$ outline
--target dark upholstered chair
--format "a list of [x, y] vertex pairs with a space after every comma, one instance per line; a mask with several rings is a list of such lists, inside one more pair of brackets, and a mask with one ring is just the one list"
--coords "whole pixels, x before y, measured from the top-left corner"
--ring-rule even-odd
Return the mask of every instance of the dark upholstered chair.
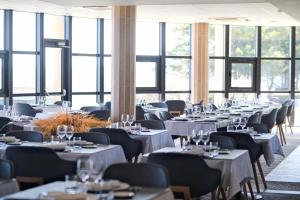
[[104, 120], [108, 120], [110, 117], [110, 111], [108, 110], [96, 110], [91, 112], [87, 115], [93, 116], [99, 119]]
[[84, 112], [90, 112], [88, 113], [95, 111], [96, 110], [100, 110], [100, 107], [96, 106], [83, 106], [85, 107], [81, 107], [80, 110], [82, 110]]
[[103, 175], [104, 180], [105, 179], [114, 179], [122, 181], [127, 183], [131, 185], [132, 186], [151, 187], [156, 188], [165, 188], [169, 187], [169, 183], [167, 171], [165, 168], [159, 165], [148, 163], [121, 163], [119, 164], [114, 164], [109, 166], [105, 171]]
[[108, 135], [104, 134], [105, 133], [93, 132], [85, 132], [87, 133], [82, 132], [80, 133], [74, 133], [73, 137], [81, 137], [81, 139], [89, 142], [93, 142], [94, 144], [98, 144], [109, 145], [110, 143], [110, 141]]
[[270, 133], [276, 122], [277, 110], [275, 107], [270, 113], [263, 115], [262, 116], [261, 123], [265, 125], [267, 128], [269, 133]]
[[196, 198], [202, 196], [211, 192], [214, 198], [216, 191], [221, 181], [221, 171], [219, 170], [208, 167], [203, 158], [197, 155], [178, 153], [153, 153], [148, 156], [147, 162], [161, 165], [167, 168], [169, 175], [171, 188], [175, 194], [179, 192], [184, 194], [185, 199]]
[[163, 121], [161, 120], [138, 120], [140, 121], [135, 121], [135, 123], [141, 123], [142, 127], [147, 127], [145, 128], [152, 129], [161, 130], [166, 129]]
[[16, 178], [19, 183], [34, 183], [39, 185], [55, 181], [64, 180], [66, 174], [71, 175], [76, 173], [76, 162], [69, 161], [63, 160], [59, 158], [55, 151], [49, 148], [28, 146], [11, 146], [6, 148], [6, 158], [12, 162], [14, 167], [14, 174]]
[[0, 130], [6, 125], [12, 121], [10, 118], [6, 117], [0, 117]]
[[282, 105], [280, 109], [279, 108], [277, 113], [276, 120], [276, 125], [278, 128], [281, 142], [282, 146], [284, 144], [286, 144], [285, 134], [283, 128], [284, 127], [282, 127], [285, 122], [286, 116], [287, 118], [288, 105]]
[[160, 108], [168, 108], [167, 104], [163, 102], [152, 102], [148, 104], [152, 105], [153, 107]]
[[22, 141], [37, 142], [43, 142], [43, 137], [42, 133], [34, 131], [25, 131], [18, 130], [16, 131], [11, 131], [6, 133], [7, 136], [13, 136]]
[[230, 137], [219, 135], [211, 135], [210, 140], [212, 142], [218, 142], [218, 146], [221, 148], [228, 149], [235, 149], [237, 148], [237, 144], [235, 140], [236, 139], [234, 139]]
[[26, 103], [15, 103], [14, 106], [15, 111], [20, 115], [30, 116], [35, 117], [36, 113], [41, 113], [42, 111], [43, 110], [34, 109], [33, 107]]
[[259, 123], [261, 124], [255, 123], [247, 123], [246, 128], [249, 127], [253, 127], [254, 131], [256, 131], [258, 133], [268, 133], [269, 130], [267, 129], [266, 125]]
[[128, 133], [124, 130], [123, 129], [103, 128], [94, 128], [90, 129], [90, 132], [98, 132], [107, 134], [109, 137], [111, 145], [112, 144], [119, 145], [123, 148], [125, 156], [128, 161], [132, 161], [134, 158], [134, 161], [137, 161], [138, 156], [142, 153], [142, 142], [139, 140], [134, 139], [130, 137]]
[[261, 116], [259, 112], [255, 112], [255, 113], [251, 115], [248, 119], [247, 123], [260, 123], [260, 121], [259, 121], [261, 118]]
[[145, 116], [145, 112], [144, 109], [140, 106], [136, 106], [136, 120], [144, 120], [145, 119], [144, 114]]
[[111, 102], [109, 101], [107, 102], [106, 102], [104, 106], [105, 106], [105, 109], [111, 111]]
[[184, 114], [184, 110], [186, 106], [185, 102], [181, 100], [168, 100], [164, 103], [166, 103], [168, 107], [168, 111], [173, 115], [175, 114], [176, 115], [180, 115]]
[[145, 113], [144, 116], [145, 120], [161, 120], [153, 113]]
[[13, 178], [13, 164], [12, 162], [8, 160], [0, 159], [0, 179], [9, 179]]
[[18, 131], [16, 130], [20, 131], [23, 131], [23, 127], [19, 125], [17, 125], [15, 124], [11, 122], [5, 125], [1, 128], [0, 133], [5, 134], [11, 131]]
[[175, 117], [170, 113], [167, 111], [161, 111], [159, 112], [160, 118], [160, 119], [164, 121], [166, 120], [170, 120]]
[[62, 101], [55, 101], [54, 104], [60, 106], [62, 106]]

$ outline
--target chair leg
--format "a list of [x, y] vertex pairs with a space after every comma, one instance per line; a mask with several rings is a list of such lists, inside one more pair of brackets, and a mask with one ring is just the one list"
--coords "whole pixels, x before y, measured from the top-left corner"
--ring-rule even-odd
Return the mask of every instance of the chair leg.
[[287, 117], [288, 121], [288, 124], [290, 128], [292, 135], [293, 133], [291, 123], [290, 117]]
[[278, 124], [277, 126], [279, 131], [280, 140], [282, 147], [283, 145], [283, 140], [282, 135]]
[[224, 188], [220, 186], [219, 186], [217, 190], [217, 197], [216, 195], [217, 199], [221, 199], [219, 197], [221, 193], [222, 200], [227, 200], [226, 194]]
[[216, 195], [216, 190], [215, 190], [211, 192], [211, 200], [217, 200]]
[[251, 183], [249, 180], [247, 183], [251, 196], [251, 200], [255, 200], [255, 198], [254, 193], [252, 188]]
[[284, 144], [286, 144], [285, 135], [285, 133], [284, 133], [282, 125], [279, 125], [280, 131], [281, 129], [281, 133], [283, 140]]
[[244, 199], [244, 200], [248, 200], [248, 194], [245, 182], [243, 185]]
[[255, 165], [255, 163], [252, 163], [252, 165], [254, 177], [256, 188], [258, 193], [260, 193], [260, 188], [259, 187], [257, 173]]
[[257, 163], [256, 161], [259, 171], [260, 175], [262, 179], [263, 184], [266, 190], [267, 188], [267, 184], [266, 183], [264, 174], [259, 160], [257, 160]]

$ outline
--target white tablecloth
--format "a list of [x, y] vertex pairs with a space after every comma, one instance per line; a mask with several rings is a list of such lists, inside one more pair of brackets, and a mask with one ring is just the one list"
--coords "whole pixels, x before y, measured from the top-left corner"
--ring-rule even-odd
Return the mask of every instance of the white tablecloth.
[[[221, 182], [221, 186], [226, 190], [226, 194], [229, 200], [237, 193], [242, 190], [240, 184], [244, 179], [251, 177], [252, 179], [253, 175], [252, 167], [248, 151], [246, 150], [231, 150], [230, 154], [224, 155], [219, 155], [212, 159], [204, 159], [208, 166], [221, 170], [222, 175]], [[199, 148], [195, 148], [189, 151], [182, 151], [182, 148], [165, 148], [154, 152], [176, 152], [196, 154], [200, 154], [201, 150]]]
[[[80, 159], [93, 160], [95, 164], [98, 169], [102, 166], [106, 167], [112, 164], [116, 163], [127, 162], [123, 151], [122, 147], [118, 145], [110, 145], [104, 146], [104, 145], [94, 149], [86, 149], [82, 148], [81, 150], [74, 150], [70, 152], [57, 152], [58, 156], [63, 159], [73, 161]], [[0, 158], [4, 158], [7, 145], [5, 147], [1, 147], [0, 150]], [[26, 142], [28, 143], [24, 143], [21, 145], [28, 146], [39, 146], [42, 144], [38, 143]]]
[[[60, 181], [59, 182], [55, 182], [37, 187], [27, 190], [10, 195], [5, 197], [6, 198], [19, 199], [35, 199], [39, 197], [39, 194], [52, 191], [60, 192], [64, 192], [65, 187], [65, 183]], [[142, 188], [141, 190], [137, 192], [135, 196], [131, 199], [136, 200], [172, 200], [174, 199], [173, 194], [170, 189], [149, 188]], [[95, 200], [99, 199], [98, 195], [96, 194], [88, 194], [87, 196], [87, 200]]]
[[207, 130], [215, 131], [218, 129], [216, 128], [225, 127], [229, 124], [230, 120], [219, 120], [215, 122], [209, 122], [193, 120], [185, 121], [168, 120], [164, 122], [167, 130], [173, 135], [186, 136], [191, 136], [192, 134], [192, 130], [196, 130], [196, 131], [200, 130], [209, 131]]
[[141, 135], [131, 135], [131, 137], [142, 141], [143, 143], [143, 153], [150, 153], [156, 150], [166, 147], [175, 147], [174, 141], [173, 140], [169, 131], [165, 130], [156, 130], [150, 129], [150, 132], [141, 132]]
[[17, 183], [15, 179], [4, 180], [0, 179], [0, 197], [4, 197], [3, 196], [11, 194], [19, 191], [19, 188]]
[[254, 136], [254, 140], [257, 142], [262, 144], [264, 158], [265, 158], [267, 165], [271, 165], [274, 161], [275, 159], [274, 154], [278, 154], [284, 156], [283, 150], [277, 135], [275, 134], [271, 134], [267, 133], [259, 136]]

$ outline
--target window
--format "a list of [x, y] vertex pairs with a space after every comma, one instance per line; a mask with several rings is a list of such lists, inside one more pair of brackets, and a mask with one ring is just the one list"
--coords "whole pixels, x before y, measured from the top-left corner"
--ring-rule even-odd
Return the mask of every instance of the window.
[[282, 91], [286, 90], [286, 91], [290, 90], [290, 61], [288, 60], [262, 60], [261, 63], [261, 90], [264, 91]]
[[61, 53], [62, 49], [58, 48], [46, 48], [45, 53], [45, 77], [46, 87], [47, 92], [61, 92], [61, 60]]
[[111, 54], [112, 32], [111, 20], [104, 20], [104, 53], [107, 54]]
[[60, 16], [45, 14], [44, 17], [44, 37], [50, 39], [64, 39], [64, 16]]
[[78, 18], [74, 17], [72, 20], [72, 52], [75, 53], [87, 53], [96, 54], [97, 52], [97, 21], [96, 19]]
[[3, 50], [4, 48], [4, 11], [2, 10], [0, 10], [0, 50]]
[[138, 103], [144, 100], [146, 100], [146, 102], [157, 102], [161, 99], [160, 98], [159, 94], [155, 93], [149, 93], [145, 94], [136, 94], [136, 102]]
[[75, 92], [95, 92], [96, 90], [97, 83], [96, 79], [97, 75], [97, 70], [96, 57], [80, 56], [73, 56], [72, 61], [72, 91]]
[[14, 11], [13, 14], [13, 50], [16, 51], [35, 51], [36, 47], [36, 17], [35, 13], [19, 12]]
[[15, 94], [20, 93], [18, 94], [31, 93], [35, 93], [36, 91], [36, 60], [35, 55], [18, 54], [14, 54], [13, 57], [13, 93]]
[[189, 101], [190, 99], [190, 93], [166, 93], [166, 95], [165, 99], [168, 100], [178, 100]]
[[290, 57], [290, 32], [291, 28], [289, 27], [262, 27], [261, 30], [262, 34], [262, 38], [261, 51], [262, 57], [277, 57], [281, 58]]
[[209, 62], [209, 91], [224, 91], [225, 87], [225, 72], [224, 59], [210, 59]]
[[149, 88], [153, 88], [157, 87], [157, 62], [136, 62], [136, 87]]
[[255, 66], [255, 62], [247, 61], [248, 60], [243, 61], [233, 60], [234, 61], [230, 61], [231, 72], [230, 75], [230, 87], [233, 88], [238, 89], [236, 88], [243, 89], [247, 88], [250, 90], [254, 89], [254, 79], [255, 75], [254, 72]]
[[166, 91], [189, 91], [190, 87], [190, 67], [191, 63], [190, 59], [183, 59], [167, 58], [166, 61]]
[[136, 54], [139, 55], [159, 55], [159, 23], [147, 22], [137, 22], [136, 31]]
[[73, 95], [72, 98], [72, 108], [75, 109], [80, 109], [82, 106], [87, 105], [91, 106], [96, 105], [97, 107], [96, 96], [97, 95]]
[[224, 26], [222, 25], [209, 25], [209, 55], [214, 57], [217, 56], [224, 56]]
[[300, 91], [300, 60], [296, 60], [295, 73], [295, 89], [296, 91]]
[[254, 57], [256, 54], [256, 28], [251, 26], [231, 26], [230, 29], [230, 56], [237, 57]]
[[190, 37], [190, 32], [191, 32], [190, 28], [190, 24], [173, 24], [167, 23], [166, 26], [166, 55], [169, 56], [189, 56], [191, 55], [190, 48], [191, 50]]
[[104, 91], [106, 92], [110, 92], [111, 90], [111, 57], [104, 57]]

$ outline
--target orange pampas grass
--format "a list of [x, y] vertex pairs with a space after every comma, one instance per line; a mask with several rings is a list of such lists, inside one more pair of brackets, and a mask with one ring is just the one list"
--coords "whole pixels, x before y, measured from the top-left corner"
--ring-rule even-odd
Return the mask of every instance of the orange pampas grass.
[[77, 132], [88, 132], [90, 128], [97, 127], [107, 127], [109, 124], [109, 122], [102, 120], [100, 120], [94, 117], [81, 114], [76, 114], [70, 115], [63, 113], [61, 113], [56, 116], [45, 119], [36, 120], [32, 123], [34, 124], [39, 128], [40, 132], [42, 132], [44, 136], [45, 137], [50, 138], [52, 134], [55, 134], [58, 125], [71, 125], [74, 127], [74, 131]]

